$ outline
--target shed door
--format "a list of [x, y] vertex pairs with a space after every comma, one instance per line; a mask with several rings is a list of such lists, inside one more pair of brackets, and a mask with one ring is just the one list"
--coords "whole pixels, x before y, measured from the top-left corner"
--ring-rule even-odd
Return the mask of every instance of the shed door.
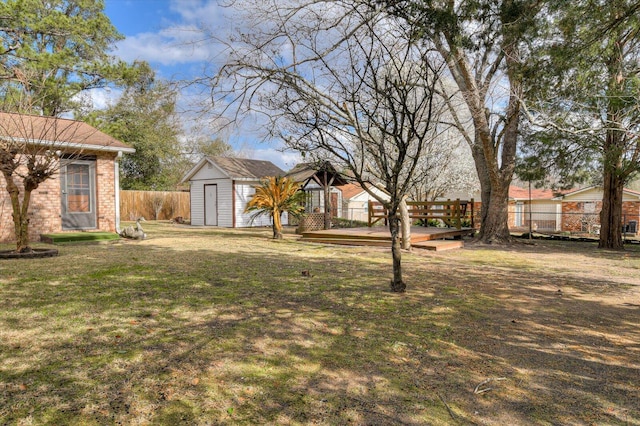
[[96, 214], [95, 189], [95, 162], [91, 161], [75, 161], [63, 166], [60, 175], [61, 177], [62, 229], [93, 229], [97, 227]]
[[204, 223], [208, 226], [217, 226], [217, 184], [209, 184], [204, 186], [204, 199], [205, 215], [205, 219]]

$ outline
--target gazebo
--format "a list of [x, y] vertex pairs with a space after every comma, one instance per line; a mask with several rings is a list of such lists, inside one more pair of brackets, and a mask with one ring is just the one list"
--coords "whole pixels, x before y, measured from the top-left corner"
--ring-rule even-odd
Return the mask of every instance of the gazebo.
[[[331, 220], [332, 212], [337, 212], [338, 202], [336, 193], [336, 199], [332, 200], [331, 188], [337, 186], [341, 186], [348, 183], [344, 176], [339, 172], [335, 168], [328, 160], [323, 162], [305, 163], [301, 163], [297, 165], [286, 174], [286, 176], [298, 182], [302, 182], [302, 190], [309, 194], [307, 206], [308, 211], [313, 212], [314, 208], [323, 208], [324, 224], [324, 229], [329, 229], [331, 225]], [[315, 192], [319, 195], [316, 197], [312, 196]], [[317, 198], [317, 204], [313, 204]]]

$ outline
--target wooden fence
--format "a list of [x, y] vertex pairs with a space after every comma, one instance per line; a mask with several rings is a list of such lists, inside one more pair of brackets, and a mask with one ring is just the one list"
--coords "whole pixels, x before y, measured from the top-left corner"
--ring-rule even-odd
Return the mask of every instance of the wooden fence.
[[190, 219], [190, 192], [168, 191], [149, 191], [127, 190], [120, 190], [120, 214], [121, 220], [128, 221], [143, 217], [148, 220], [169, 220], [179, 216], [185, 219]]
[[[429, 220], [435, 220], [440, 221], [448, 227], [462, 228], [465, 221], [469, 222], [470, 227], [474, 228], [474, 203], [473, 198], [469, 201], [457, 199], [456, 200], [438, 201], [426, 202], [428, 201], [408, 201], [407, 204], [410, 219], [420, 219], [426, 222]], [[387, 220], [388, 213], [385, 207], [379, 202], [369, 201], [368, 210], [368, 225], [371, 226], [381, 220]]]

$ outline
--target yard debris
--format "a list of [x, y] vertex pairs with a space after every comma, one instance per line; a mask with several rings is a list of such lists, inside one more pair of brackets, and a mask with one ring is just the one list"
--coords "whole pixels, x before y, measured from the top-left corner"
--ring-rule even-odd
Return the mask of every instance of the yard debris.
[[449, 414], [453, 420], [457, 421], [455, 414], [446, 402], [442, 396], [438, 393], [437, 394], [437, 395], [448, 411]]
[[489, 378], [483, 381], [476, 386], [474, 390], [474, 394], [480, 394], [493, 390], [494, 388], [489, 387], [483, 388], [483, 386], [493, 381], [501, 381], [508, 380], [504, 377], [501, 377], [497, 378]]

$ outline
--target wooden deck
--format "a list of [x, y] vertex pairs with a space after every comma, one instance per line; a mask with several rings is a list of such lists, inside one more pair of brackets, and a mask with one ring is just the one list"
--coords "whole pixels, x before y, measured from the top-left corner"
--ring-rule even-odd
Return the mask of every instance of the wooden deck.
[[[304, 232], [300, 241], [334, 244], [366, 246], [390, 246], [391, 242], [391, 237], [388, 228], [384, 227], [364, 227], [360, 228], [345, 228]], [[434, 250], [443, 250], [455, 248], [459, 248], [463, 246], [461, 238], [466, 235], [470, 235], [474, 233], [474, 228], [464, 228], [460, 229], [452, 228], [420, 227], [411, 227], [411, 242], [413, 247]]]

